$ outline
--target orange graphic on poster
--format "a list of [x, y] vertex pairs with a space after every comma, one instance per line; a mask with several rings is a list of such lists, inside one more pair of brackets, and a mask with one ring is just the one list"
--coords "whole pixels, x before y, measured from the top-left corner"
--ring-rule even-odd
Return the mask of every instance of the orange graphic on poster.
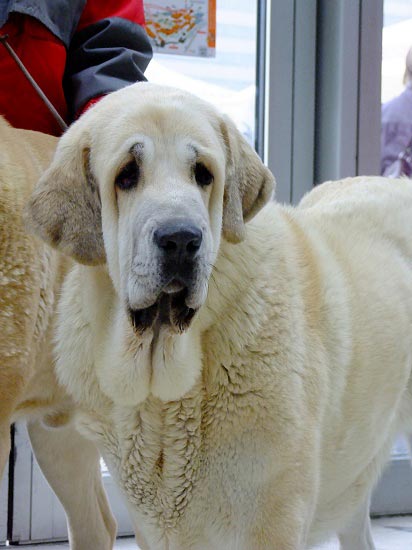
[[176, 0], [172, 2], [161, 0], [155, 2], [145, 1], [146, 30], [155, 52], [171, 53], [195, 56], [206, 57], [215, 56], [216, 14], [216, 0]]

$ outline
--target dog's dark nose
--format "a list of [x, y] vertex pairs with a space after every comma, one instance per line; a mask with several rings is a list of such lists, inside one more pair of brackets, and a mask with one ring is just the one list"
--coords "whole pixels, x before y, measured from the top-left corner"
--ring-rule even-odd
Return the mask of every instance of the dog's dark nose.
[[155, 230], [154, 235], [154, 240], [157, 246], [169, 257], [181, 260], [185, 260], [193, 258], [200, 247], [202, 242], [202, 233], [200, 229], [195, 226], [187, 224], [169, 224]]

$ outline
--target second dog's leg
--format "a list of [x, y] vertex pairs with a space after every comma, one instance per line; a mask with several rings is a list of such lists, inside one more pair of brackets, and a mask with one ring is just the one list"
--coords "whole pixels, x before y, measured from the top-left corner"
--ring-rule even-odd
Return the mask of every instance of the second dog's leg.
[[375, 548], [372, 537], [371, 524], [369, 515], [370, 499], [368, 498], [364, 504], [359, 508], [345, 527], [338, 536], [341, 550], [375, 550]]
[[6, 421], [6, 422], [0, 424], [0, 481], [1, 481], [7, 461], [9, 456], [10, 448], [10, 423]]
[[102, 484], [99, 453], [93, 444], [85, 439], [72, 428], [46, 429], [39, 421], [27, 425], [33, 449], [37, 460], [44, 475], [65, 509], [68, 522], [70, 546], [71, 550], [112, 550], [116, 534], [116, 524], [108, 503], [106, 494]]
[[[29, 373], [29, 367], [26, 372], [21, 366], [20, 360], [15, 361], [10, 361], [5, 365], [3, 361], [0, 365], [0, 480], [1, 480], [9, 457], [10, 447], [10, 430], [13, 413], [18, 402], [23, 394], [26, 382], [25, 375]], [[0, 351], [0, 360], [1, 358], [1, 350]], [[2, 321], [0, 318], [0, 326]]]

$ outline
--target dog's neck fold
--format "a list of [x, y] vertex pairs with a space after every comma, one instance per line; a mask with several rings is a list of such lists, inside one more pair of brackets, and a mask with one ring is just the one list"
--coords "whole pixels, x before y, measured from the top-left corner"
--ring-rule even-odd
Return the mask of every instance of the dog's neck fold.
[[156, 327], [155, 331], [148, 329], [139, 335], [134, 331], [123, 305], [115, 297], [113, 307], [109, 331], [112, 337], [105, 339], [96, 359], [96, 371], [102, 391], [115, 403], [138, 405], [151, 395], [165, 402], [178, 400], [183, 397], [199, 377], [201, 372], [201, 357], [200, 334], [196, 329], [191, 327], [182, 334], [175, 334], [166, 327]]

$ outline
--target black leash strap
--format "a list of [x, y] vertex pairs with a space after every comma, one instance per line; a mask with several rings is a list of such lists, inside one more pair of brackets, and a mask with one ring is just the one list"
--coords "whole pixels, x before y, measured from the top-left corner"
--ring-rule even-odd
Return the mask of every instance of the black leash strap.
[[35, 90], [38, 95], [45, 104], [59, 125], [64, 132], [68, 127], [53, 105], [38, 85], [29, 72], [16, 53], [7, 41], [8, 35], [0, 35], [0, 41], [17, 64], [23, 73]]

